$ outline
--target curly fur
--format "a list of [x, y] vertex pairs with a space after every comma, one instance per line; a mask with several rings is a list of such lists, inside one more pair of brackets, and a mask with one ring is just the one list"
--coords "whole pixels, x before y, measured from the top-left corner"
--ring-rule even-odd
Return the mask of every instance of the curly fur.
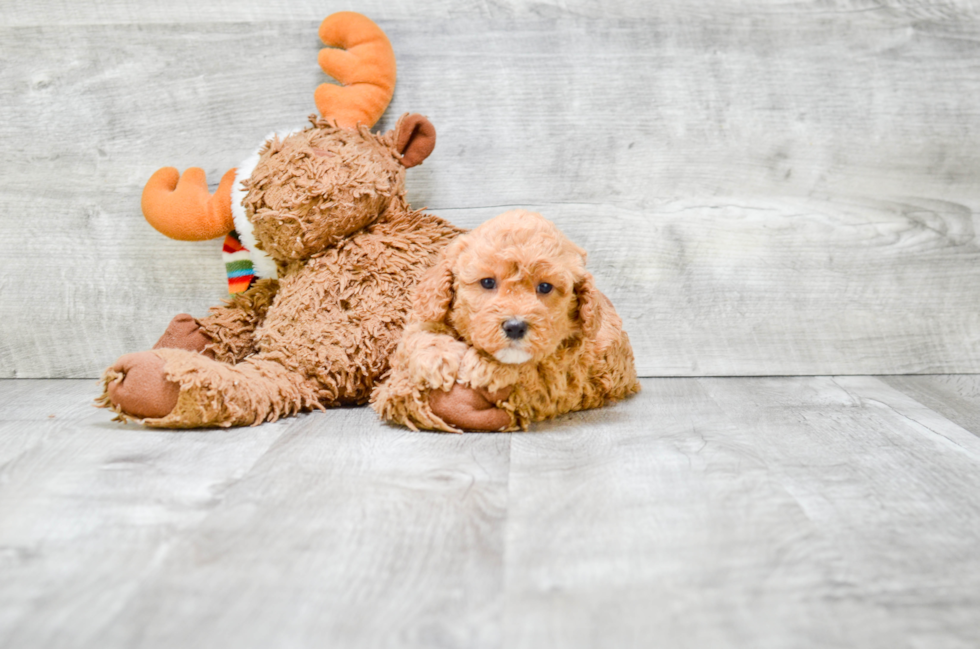
[[[440, 417], [431, 409], [428, 396], [432, 390], [447, 390], [457, 383], [494, 392], [513, 385], [513, 392], [497, 406], [512, 414], [508, 430], [527, 429], [528, 424], [573, 411], [598, 407], [609, 401], [624, 398], [639, 391], [632, 351], [621, 321], [609, 300], [596, 289], [592, 276], [585, 269], [586, 254], [541, 215], [519, 210], [502, 214], [452, 242], [417, 286], [412, 316], [392, 359], [390, 373], [372, 394], [372, 406], [385, 419], [412, 427], [457, 432], [458, 428]], [[505, 336], [502, 324], [515, 317], [528, 323], [527, 335], [516, 341]], [[486, 277], [496, 280], [493, 290], [480, 285]], [[543, 281], [554, 288], [545, 295], [537, 290]]]
[[199, 321], [200, 326], [207, 334], [211, 341], [207, 348], [216, 360], [230, 364], [234, 364], [242, 361], [249, 356], [259, 352], [255, 335], [256, 326], [264, 320], [278, 290], [278, 280], [263, 279], [257, 281], [248, 291], [233, 295], [225, 305], [211, 308], [209, 315]]
[[[279, 281], [263, 281], [198, 322], [203, 333], [212, 341], [208, 348], [216, 358], [181, 349], [156, 349], [151, 352], [165, 361], [166, 378], [181, 387], [176, 407], [165, 417], [141, 420], [146, 426], [179, 428], [257, 424], [308, 409], [367, 402], [375, 382], [384, 373], [410, 311], [412, 290], [439, 251], [462, 231], [434, 215], [410, 209], [405, 199], [403, 153], [396, 143], [404, 116], [393, 134], [377, 135], [364, 128], [344, 129], [327, 120], [314, 119], [310, 128], [267, 144], [249, 181], [244, 205], [260, 247], [278, 263]], [[116, 410], [122, 419], [134, 419], [103, 394], [98, 403]], [[119, 378], [117, 370], [109, 369], [103, 386]], [[423, 118], [414, 117], [412, 128]]]

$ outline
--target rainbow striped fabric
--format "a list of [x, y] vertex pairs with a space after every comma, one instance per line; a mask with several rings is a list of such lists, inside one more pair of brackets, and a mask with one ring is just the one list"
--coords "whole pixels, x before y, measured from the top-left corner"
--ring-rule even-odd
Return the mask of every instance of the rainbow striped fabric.
[[256, 281], [253, 265], [249, 251], [242, 245], [237, 231], [233, 230], [226, 238], [223, 247], [222, 255], [224, 260], [228, 281], [229, 293], [234, 294], [244, 292]]

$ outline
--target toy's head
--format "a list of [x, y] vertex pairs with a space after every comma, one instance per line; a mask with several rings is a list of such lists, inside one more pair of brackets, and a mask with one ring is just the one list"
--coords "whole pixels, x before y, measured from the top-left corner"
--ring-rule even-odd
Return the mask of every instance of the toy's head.
[[375, 220], [394, 200], [402, 200], [404, 168], [419, 164], [433, 150], [436, 131], [426, 119], [416, 115], [403, 117], [394, 132], [378, 136], [369, 131], [385, 110], [392, 97], [396, 79], [395, 55], [385, 33], [367, 17], [351, 12], [340, 12], [325, 18], [318, 33], [325, 44], [318, 57], [321, 68], [341, 84], [322, 83], [313, 95], [322, 119], [313, 118], [313, 127], [280, 139], [273, 138], [251, 160], [224, 175], [216, 192], [210, 194], [203, 169], [191, 168], [182, 175], [173, 167], [160, 168], [145, 185], [141, 204], [147, 221], [165, 235], [178, 240], [203, 240], [222, 236], [237, 229], [242, 241], [232, 244], [236, 277], [241, 274], [239, 253], [244, 243], [262, 277], [275, 277], [274, 262], [287, 263], [302, 260]]
[[282, 139], [272, 138], [261, 151], [259, 161], [243, 186], [247, 191], [243, 203], [247, 218], [251, 222], [258, 247], [279, 263], [302, 261], [376, 221], [395, 202], [404, 202], [405, 169], [420, 163], [431, 153], [435, 143], [435, 129], [427, 119], [418, 115], [405, 115], [399, 120], [395, 130], [384, 134], [374, 134], [363, 124], [353, 128], [338, 127], [334, 121], [312, 117], [312, 126]]

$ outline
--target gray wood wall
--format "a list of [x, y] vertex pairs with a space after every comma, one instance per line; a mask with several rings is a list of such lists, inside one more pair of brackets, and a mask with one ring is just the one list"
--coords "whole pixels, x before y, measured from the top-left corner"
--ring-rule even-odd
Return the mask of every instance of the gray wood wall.
[[406, 110], [428, 115], [439, 131], [434, 157], [409, 174], [410, 199], [468, 228], [514, 205], [541, 211], [587, 249], [599, 286], [614, 300], [631, 334], [641, 375], [717, 375], [980, 372], [980, 248], [976, 239], [980, 186], [980, 13], [971, 1], [586, 1], [289, 2], [282, 0], [215, 2], [62, 1], [5, 5], [0, 17], [0, 377], [93, 377], [119, 354], [149, 347], [177, 311], [201, 315], [224, 295], [220, 242], [184, 243], [167, 240], [144, 222], [138, 206], [142, 183], [161, 165], [204, 167], [213, 183], [248, 154], [271, 129], [301, 125], [313, 110], [312, 91], [324, 78], [316, 64], [318, 21], [333, 11], [352, 8], [373, 17], [390, 35], [399, 61], [399, 86], [382, 128]]

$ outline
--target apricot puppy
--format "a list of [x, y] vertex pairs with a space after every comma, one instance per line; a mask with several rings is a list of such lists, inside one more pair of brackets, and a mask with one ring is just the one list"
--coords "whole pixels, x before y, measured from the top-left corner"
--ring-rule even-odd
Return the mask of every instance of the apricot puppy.
[[620, 319], [609, 300], [595, 288], [592, 276], [585, 269], [586, 253], [566, 238], [550, 221], [535, 213], [517, 209], [500, 215], [453, 241], [419, 283], [408, 325], [391, 360], [391, 372], [372, 394], [371, 405], [384, 419], [416, 428], [454, 432], [528, 429], [528, 424], [573, 411], [594, 408], [639, 391], [632, 350]]

